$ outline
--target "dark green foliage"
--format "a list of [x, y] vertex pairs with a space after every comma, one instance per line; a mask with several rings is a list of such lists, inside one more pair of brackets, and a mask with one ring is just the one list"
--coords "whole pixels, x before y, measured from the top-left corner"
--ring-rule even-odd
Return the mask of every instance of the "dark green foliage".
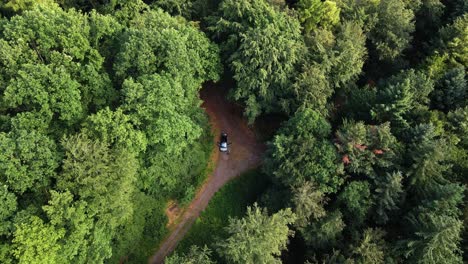
[[[420, 38], [430, 38], [430, 34], [437, 31], [443, 25], [444, 19], [444, 15], [446, 11], [446, 6], [442, 3], [446, 1], [434, 0], [422, 0], [418, 6], [414, 11], [416, 20], [416, 34], [421, 34]], [[417, 0], [413, 2], [418, 2]]]
[[300, 184], [304, 181], [311, 181], [315, 183], [321, 191], [325, 193], [336, 192], [338, 188], [343, 182], [341, 175], [342, 166], [339, 162], [337, 154], [334, 147], [327, 138], [330, 132], [330, 126], [326, 120], [318, 113], [309, 109], [302, 111], [298, 111], [282, 128], [271, 143], [269, 152], [265, 162], [265, 172], [273, 176], [283, 184], [287, 186]]
[[315, 222], [313, 222], [306, 228], [300, 231], [306, 242], [309, 245], [313, 248], [320, 249], [335, 245], [342, 232], [346, 225], [343, 220], [343, 214], [339, 211], [332, 211], [334, 212], [329, 212], [327, 216]]
[[392, 127], [398, 131], [402, 129], [408, 128], [409, 124], [405, 117], [412, 108], [415, 98], [414, 93], [412, 90], [410, 81], [407, 79], [400, 83], [386, 85], [383, 89], [377, 91], [376, 104], [371, 112], [375, 120], [382, 122], [390, 122]]
[[391, 60], [396, 58], [408, 47], [411, 42], [414, 29], [414, 15], [412, 11], [406, 7], [403, 0], [388, 0], [386, 1], [380, 1], [379, 5], [376, 7], [377, 19], [375, 26], [369, 33], [369, 38], [376, 50], [380, 60]]
[[333, 92], [329, 82], [326, 77], [326, 73], [320, 65], [314, 64], [309, 66], [305, 66], [302, 73], [298, 76], [296, 81], [293, 86], [295, 98], [294, 104], [291, 110], [301, 107], [313, 109], [321, 113], [324, 117], [327, 113], [327, 103]]
[[432, 195], [423, 200], [421, 205], [412, 211], [407, 217], [413, 231], [408, 239], [400, 241], [404, 256], [410, 261], [416, 263], [461, 263], [462, 261], [458, 245], [461, 240], [462, 221], [459, 220], [460, 211], [457, 207], [463, 198], [464, 187], [454, 184], [442, 186], [434, 186], [431, 191]]
[[398, 209], [398, 205], [402, 195], [403, 191], [402, 181], [403, 179], [401, 172], [397, 171], [399, 172], [387, 173], [381, 176], [377, 176], [375, 180], [376, 184], [375, 193], [373, 196], [373, 200], [375, 201], [375, 209], [376, 217], [375, 215], [376, 222], [384, 224], [390, 219], [389, 214], [392, 210]]
[[447, 117], [449, 121], [449, 126], [450, 126], [449, 130], [451, 131], [460, 139], [460, 143], [463, 147], [467, 148], [468, 146], [468, 106], [467, 106], [463, 108], [459, 108], [454, 111], [448, 113]]
[[349, 183], [339, 195], [338, 200], [342, 205], [349, 219], [353, 225], [358, 225], [362, 223], [366, 218], [370, 208], [373, 202], [370, 198], [370, 187], [368, 183], [364, 181], [354, 181]]
[[246, 106], [245, 113], [251, 123], [262, 113], [278, 112], [278, 110], [288, 111], [290, 104], [289, 100], [292, 95], [292, 80], [295, 76], [295, 68], [299, 62], [301, 54], [304, 50], [304, 45], [301, 34], [299, 22], [295, 18], [276, 10], [262, 0], [248, 1], [226, 0], [220, 6], [220, 16], [211, 29], [220, 36], [221, 46], [227, 57], [237, 87], [232, 93], [233, 98], [240, 101]]
[[468, 101], [468, 85], [467, 80], [465, 74], [465, 68], [454, 68], [447, 71], [444, 75], [438, 82], [434, 91], [432, 94], [434, 106], [439, 109], [444, 111], [448, 111], [453, 110], [457, 108], [466, 106]]
[[339, 0], [338, 3], [342, 10], [341, 14], [345, 19], [354, 21], [362, 26], [367, 34], [370, 41], [376, 57], [380, 60], [384, 60], [391, 61], [396, 59], [401, 56], [403, 51], [410, 46], [412, 38], [412, 34], [415, 28], [414, 21], [414, 14], [407, 4], [405, 0], [376, 0], [378, 1], [370, 0], [359, 1], [345, 0]]
[[[310, 53], [311, 58], [316, 62], [320, 64], [320, 66], [325, 73], [333, 87], [341, 87], [356, 79], [361, 72], [367, 53], [365, 45], [366, 38], [362, 30], [360, 25], [354, 22], [344, 22], [338, 29], [338, 32], [335, 37], [331, 31], [323, 29], [319, 29], [312, 33], [308, 34], [306, 40]], [[331, 94], [333, 90], [326, 92]]]
[[336, 146], [339, 152], [342, 156], [342, 160], [347, 170], [353, 173], [361, 173], [366, 175], [371, 178], [375, 177], [375, 169], [380, 168], [387, 168], [392, 166], [398, 152], [398, 144], [396, 138], [391, 134], [389, 123], [385, 123], [379, 126], [367, 125], [361, 122], [354, 122], [345, 120], [342, 127], [336, 132]]
[[445, 182], [444, 176], [448, 171], [450, 167], [445, 161], [448, 159], [448, 146], [446, 141], [439, 139], [435, 139], [434, 127], [430, 125], [421, 125], [414, 128], [412, 141], [409, 145], [408, 153], [409, 157], [410, 167], [407, 172], [411, 184], [417, 188], [421, 188], [424, 189], [436, 183], [440, 183]]

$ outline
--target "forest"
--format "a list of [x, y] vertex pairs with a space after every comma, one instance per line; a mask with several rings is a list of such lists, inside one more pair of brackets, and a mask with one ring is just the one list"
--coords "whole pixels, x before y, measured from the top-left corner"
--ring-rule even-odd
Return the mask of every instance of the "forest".
[[[247, 123], [261, 133], [267, 150], [258, 171], [262, 176], [262, 187], [239, 217], [233, 215], [210, 239], [179, 248], [164, 260], [168, 264], [256, 263], [361, 264], [397, 263], [446, 264], [464, 263], [468, 261], [468, 25], [468, 0], [2, 0], [0, 8], [0, 263], [64, 264], [69, 263], [146, 263], [168, 233], [165, 209], [171, 199], [187, 207], [206, 178], [214, 136], [199, 93], [207, 83], [229, 86], [228, 99], [241, 107]], [[244, 184], [257, 184], [250, 175]], [[268, 129], [260, 129], [266, 123], [275, 123]], [[218, 197], [221, 203], [236, 202]]]

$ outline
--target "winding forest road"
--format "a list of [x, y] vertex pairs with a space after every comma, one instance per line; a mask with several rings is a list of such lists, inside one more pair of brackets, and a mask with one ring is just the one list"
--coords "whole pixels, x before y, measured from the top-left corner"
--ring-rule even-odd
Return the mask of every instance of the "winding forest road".
[[257, 141], [253, 132], [247, 125], [246, 121], [242, 116], [242, 110], [226, 100], [226, 91], [218, 86], [214, 85], [209, 85], [202, 89], [200, 93], [201, 98], [204, 102], [202, 106], [209, 116], [215, 138], [213, 144], [217, 143], [221, 131], [227, 132], [229, 142], [232, 142], [230, 154], [220, 153], [217, 148], [214, 148], [211, 158], [215, 165], [214, 169], [197, 193], [194, 199], [177, 221], [175, 226], [171, 228], [171, 233], [160, 245], [158, 251], [150, 258], [149, 263], [154, 264], [158, 264], [163, 263], [165, 257], [173, 251], [179, 242], [189, 230], [192, 225], [201, 212], [206, 208], [213, 195], [226, 183], [233, 178], [250, 169], [257, 167], [260, 163], [265, 146]]

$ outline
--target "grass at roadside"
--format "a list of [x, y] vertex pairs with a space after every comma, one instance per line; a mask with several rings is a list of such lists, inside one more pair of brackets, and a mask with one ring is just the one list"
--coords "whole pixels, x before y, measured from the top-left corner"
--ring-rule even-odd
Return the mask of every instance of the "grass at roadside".
[[223, 228], [228, 224], [229, 217], [235, 217], [240, 218], [246, 213], [246, 207], [256, 201], [259, 196], [265, 189], [268, 183], [267, 177], [257, 169], [245, 173], [228, 183], [217, 192], [209, 203], [207, 207], [201, 214], [183, 240], [179, 244], [176, 250], [179, 252], [187, 252], [191, 245], [197, 245], [201, 246], [206, 245], [210, 246], [215, 242], [216, 238], [225, 236]]

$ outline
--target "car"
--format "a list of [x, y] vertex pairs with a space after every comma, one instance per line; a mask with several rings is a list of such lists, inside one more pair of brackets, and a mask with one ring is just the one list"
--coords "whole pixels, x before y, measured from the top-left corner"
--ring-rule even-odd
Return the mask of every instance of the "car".
[[229, 154], [229, 148], [228, 146], [232, 143], [228, 143], [228, 137], [227, 133], [223, 132], [222, 132], [220, 136], [220, 141], [218, 143], [219, 148], [220, 152], [225, 152]]

